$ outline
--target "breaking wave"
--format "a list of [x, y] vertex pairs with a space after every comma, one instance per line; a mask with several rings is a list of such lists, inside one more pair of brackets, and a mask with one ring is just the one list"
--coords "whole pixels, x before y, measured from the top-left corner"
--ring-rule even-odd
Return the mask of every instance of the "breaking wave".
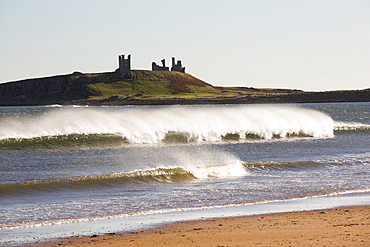
[[339, 166], [345, 163], [348, 164], [368, 163], [369, 159], [368, 154], [357, 157], [344, 157], [341, 159], [328, 159], [312, 161], [298, 162], [244, 162], [239, 160], [231, 161], [229, 163], [220, 165], [196, 166], [186, 165], [182, 167], [162, 167], [145, 170], [109, 174], [85, 176], [81, 177], [76, 177], [58, 180], [51, 180], [47, 181], [41, 180], [18, 183], [0, 184], [0, 195], [8, 195], [31, 193], [41, 191], [51, 191], [69, 189], [93, 189], [97, 187], [110, 187], [118, 184], [129, 185], [165, 183], [176, 183], [189, 182], [198, 179], [223, 178], [249, 175], [256, 171], [264, 171], [305, 170], [322, 166]]
[[149, 107], [145, 108], [74, 108], [49, 108], [45, 112], [31, 116], [23, 116], [13, 117], [5, 116], [0, 119], [0, 145], [29, 145], [37, 144], [46, 145], [52, 143], [77, 143], [81, 142], [146, 143], [174, 143], [197, 142], [236, 141], [259, 138], [264, 139], [298, 137], [309, 137], [322, 138], [333, 137], [334, 123], [331, 117], [318, 111], [296, 107], [268, 105], [264, 106], [209, 106], [181, 107], [175, 106], [160, 108]]
[[246, 174], [246, 171], [241, 162], [236, 161], [232, 163], [221, 165], [216, 165], [203, 167], [189, 168], [186, 169], [181, 167], [169, 168], [160, 168], [120, 173], [109, 174], [88, 176], [71, 178], [59, 180], [42, 181], [42, 180], [18, 183], [0, 184], [0, 195], [10, 195], [43, 191], [50, 191], [68, 189], [81, 189], [85, 188], [90, 189], [103, 186], [108, 187], [114, 184], [126, 184], [171, 183], [188, 182], [197, 179], [218, 178], [234, 176], [240, 176]]

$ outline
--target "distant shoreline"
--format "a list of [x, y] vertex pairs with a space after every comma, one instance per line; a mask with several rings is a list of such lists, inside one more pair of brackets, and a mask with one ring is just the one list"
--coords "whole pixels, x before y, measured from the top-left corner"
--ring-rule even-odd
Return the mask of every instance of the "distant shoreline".
[[129, 79], [123, 79], [115, 72], [85, 74], [77, 72], [71, 74], [23, 80], [0, 84], [0, 106], [29, 106], [58, 104], [63, 105], [117, 106], [122, 105], [189, 105], [212, 104], [245, 104], [310, 103], [357, 102], [370, 102], [370, 89], [314, 92], [308, 92], [292, 89], [274, 89], [243, 87], [217, 87], [203, 81], [189, 74], [169, 71], [131, 70]]
[[94, 100], [82, 100], [66, 102], [61, 105], [78, 105], [101, 106], [115, 106], [138, 105], [206, 105], [229, 104], [282, 104], [305, 103], [333, 103], [356, 102], [370, 102], [370, 90], [369, 92], [369, 98], [365, 99], [361, 97], [356, 98], [356, 96], [348, 98], [335, 99], [333, 98], [323, 98], [315, 97], [309, 98], [309, 95], [304, 95], [301, 100], [297, 97], [296, 99], [292, 99], [281, 97], [268, 97], [238, 98], [232, 99], [226, 98], [204, 99], [201, 98], [197, 99], [176, 99], [178, 98], [170, 99], [149, 99], [151, 100], [140, 99], [122, 100], [110, 99], [98, 101]]
[[[332, 97], [325, 97], [322, 92], [312, 93], [308, 93], [300, 95], [295, 95], [295, 97], [257, 97], [249, 98], [251, 97], [237, 98], [222, 98], [206, 99], [202, 98], [184, 99], [177, 98], [167, 99], [146, 99], [134, 98], [126, 100], [111, 98], [103, 100], [85, 100], [85, 99], [60, 102], [58, 101], [53, 102], [49, 101], [45, 102], [36, 102], [28, 103], [16, 102], [6, 103], [4, 102], [0, 103], [0, 107], [11, 106], [36, 106], [59, 105], [67, 106], [70, 105], [104, 106], [127, 106], [131, 105], [135, 106], [150, 105], [200, 105], [237, 104], [285, 104], [308, 103], [329, 103], [364, 102], [370, 102], [370, 90], [362, 90], [364, 91], [355, 92], [349, 97], [342, 97], [338, 98]], [[355, 96], [358, 92], [359, 97]], [[342, 91], [345, 92], [353, 92], [351, 91]]]

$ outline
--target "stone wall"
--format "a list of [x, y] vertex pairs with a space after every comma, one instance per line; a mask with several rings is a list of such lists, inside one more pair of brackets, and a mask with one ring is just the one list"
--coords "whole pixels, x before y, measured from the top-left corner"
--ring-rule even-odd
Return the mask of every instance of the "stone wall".
[[169, 71], [169, 67], [166, 67], [165, 63], [165, 59], [163, 59], [161, 60], [162, 66], [157, 65], [154, 61], [152, 64], [152, 71]]

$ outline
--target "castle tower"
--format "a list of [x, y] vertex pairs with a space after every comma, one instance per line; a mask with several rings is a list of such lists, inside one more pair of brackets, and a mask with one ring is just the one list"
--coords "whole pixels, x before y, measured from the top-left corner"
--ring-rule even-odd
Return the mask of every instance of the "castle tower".
[[131, 55], [128, 55], [128, 57], [129, 58], [125, 59], [125, 55], [120, 55], [118, 56], [119, 68], [119, 73], [121, 77], [122, 78], [126, 78], [126, 79], [130, 77], [131, 65]]
[[175, 63], [175, 57], [172, 57], [172, 64], [171, 71], [175, 71], [185, 73], [185, 67], [182, 66], [181, 60], [178, 60], [176, 64]]

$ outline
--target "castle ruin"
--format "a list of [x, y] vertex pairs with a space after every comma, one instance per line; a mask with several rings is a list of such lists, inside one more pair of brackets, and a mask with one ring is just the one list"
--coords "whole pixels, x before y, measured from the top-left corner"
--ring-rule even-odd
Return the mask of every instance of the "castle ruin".
[[[130, 74], [131, 68], [131, 55], [128, 55], [126, 60], [124, 55], [119, 55], [118, 57], [119, 67], [117, 71], [119, 75], [122, 79], [132, 79]], [[177, 60], [177, 64], [175, 58], [176, 57], [172, 57], [172, 64], [171, 71], [182, 72], [180, 73], [185, 73], [185, 67], [182, 66], [181, 60]], [[161, 59], [162, 66], [158, 65], [154, 62], [152, 64], [152, 71], [169, 71], [169, 67], [166, 67], [165, 63], [165, 59]]]
[[171, 71], [175, 71], [185, 73], [185, 67], [182, 66], [181, 61], [182, 60], [178, 60], [176, 64], [175, 61], [175, 57], [172, 57], [172, 64]]
[[125, 59], [125, 55], [119, 55], [118, 58], [119, 64], [119, 68], [118, 70], [121, 77], [121, 78], [128, 79], [130, 78], [131, 64], [131, 54], [130, 56], [129, 54], [127, 59]]
[[[181, 60], [178, 60], [176, 64], [175, 60], [176, 62], [175, 57], [172, 57], [172, 64], [171, 71], [174, 71], [178, 72], [185, 73], [185, 67], [182, 66]], [[154, 61], [152, 64], [152, 71], [169, 71], [169, 67], [166, 67], [165, 64], [165, 59], [162, 59], [161, 62], [162, 62], [162, 66], [157, 65]]]
[[152, 71], [169, 71], [169, 67], [166, 67], [165, 64], [165, 59], [162, 59], [161, 62], [162, 62], [162, 66], [157, 65], [154, 61], [152, 64]]

